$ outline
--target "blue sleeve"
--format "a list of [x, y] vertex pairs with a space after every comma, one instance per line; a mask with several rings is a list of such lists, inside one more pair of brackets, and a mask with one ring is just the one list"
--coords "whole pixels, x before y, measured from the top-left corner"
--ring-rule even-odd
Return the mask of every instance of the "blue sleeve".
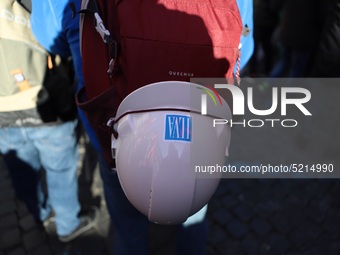
[[[77, 85], [77, 92], [84, 86], [84, 81], [82, 69], [82, 62], [80, 50], [79, 18], [79, 14], [72, 18], [72, 10], [69, 6], [70, 2], [74, 3], [77, 9], [79, 10], [81, 5], [81, 0], [32, 0], [32, 9], [31, 18], [32, 30], [36, 38], [43, 47], [52, 53], [57, 54], [63, 57], [72, 57], [78, 82]], [[88, 121], [84, 112], [78, 107], [79, 116], [90, 139], [94, 147], [99, 151], [101, 150], [95, 134]]]
[[65, 57], [72, 57], [74, 62], [75, 70], [79, 82], [78, 86], [78, 90], [82, 87], [83, 83], [82, 65], [81, 60], [79, 40], [79, 14], [72, 18], [72, 11], [68, 4], [72, 2], [80, 9], [81, 0], [32, 0], [32, 12], [31, 16], [32, 30], [35, 36], [39, 42], [44, 48], [53, 53]]
[[242, 52], [241, 59], [241, 69], [244, 68], [250, 59], [253, 53], [254, 49], [254, 45], [253, 32], [254, 28], [253, 21], [253, 0], [237, 0], [237, 2], [241, 16], [243, 26], [247, 26], [250, 30], [250, 32], [248, 36], [246, 36], [242, 35], [241, 38], [240, 42], [242, 46], [241, 51]]
[[64, 11], [66, 12], [68, 0], [60, 0], [56, 1], [46, 0], [43, 1], [39, 0], [32, 0], [32, 11], [31, 18], [32, 28], [33, 32], [37, 39], [40, 43], [44, 47], [51, 52], [53, 52], [65, 57], [70, 56], [71, 54], [67, 40], [66, 34], [63, 30]]

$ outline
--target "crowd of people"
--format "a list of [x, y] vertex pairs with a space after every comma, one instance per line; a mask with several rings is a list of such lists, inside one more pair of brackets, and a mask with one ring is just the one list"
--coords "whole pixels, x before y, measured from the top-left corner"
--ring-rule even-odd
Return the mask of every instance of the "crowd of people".
[[338, 1], [325, 1], [315, 0], [309, 1], [305, 0], [299, 1], [287, 0], [283, 1], [271, 0], [254, 0], [254, 35], [255, 47], [253, 56], [244, 73], [252, 77], [270, 77], [274, 78], [283, 77], [339, 77], [339, 47], [340, 43], [339, 22], [339, 10], [340, 6]]

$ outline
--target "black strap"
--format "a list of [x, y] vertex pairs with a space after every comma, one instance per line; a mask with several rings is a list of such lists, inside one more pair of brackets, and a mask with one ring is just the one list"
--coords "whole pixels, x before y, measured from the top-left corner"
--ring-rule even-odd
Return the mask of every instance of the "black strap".
[[109, 30], [106, 29], [100, 15], [100, 11], [98, 7], [97, 2], [96, 0], [89, 0], [86, 9], [83, 9], [78, 12], [77, 13], [75, 7], [74, 3], [71, 3], [70, 6], [73, 12], [73, 15], [76, 15], [78, 13], [88, 13], [93, 15], [94, 19], [94, 26], [97, 31], [101, 37], [104, 43], [108, 45], [110, 59], [108, 71], [111, 77], [115, 72], [117, 67], [116, 63], [117, 57], [118, 59], [119, 46], [119, 42], [113, 38]]
[[32, 5], [31, 0], [16, 0], [19, 4], [23, 6], [27, 11], [31, 13], [32, 9]]

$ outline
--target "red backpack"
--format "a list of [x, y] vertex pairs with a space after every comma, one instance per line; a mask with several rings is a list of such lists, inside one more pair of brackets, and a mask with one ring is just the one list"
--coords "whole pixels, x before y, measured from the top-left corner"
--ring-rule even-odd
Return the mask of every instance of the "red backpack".
[[105, 157], [109, 163], [114, 164], [111, 154], [111, 141], [112, 129], [107, 125], [107, 121], [114, 116], [121, 101], [130, 93], [140, 87], [154, 82], [171, 80], [188, 81], [194, 77], [219, 77], [232, 78], [234, 68], [238, 55], [238, 48], [242, 31], [242, 23], [236, 0], [114, 0], [83, 0], [82, 4], [80, 28], [81, 34], [81, 49], [85, 87], [77, 96], [77, 104], [85, 111], [90, 122], [95, 131], [101, 145]]

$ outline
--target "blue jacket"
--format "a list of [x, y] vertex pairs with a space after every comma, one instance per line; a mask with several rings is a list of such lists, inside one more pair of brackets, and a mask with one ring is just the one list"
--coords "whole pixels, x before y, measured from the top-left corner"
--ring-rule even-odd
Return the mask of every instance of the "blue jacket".
[[[33, 33], [42, 46], [51, 52], [59, 55], [63, 57], [72, 57], [74, 63], [76, 78], [78, 82], [77, 87], [78, 92], [84, 85], [82, 69], [82, 62], [80, 53], [79, 36], [79, 14], [72, 18], [72, 11], [68, 4], [73, 2], [79, 11], [81, 4], [81, 0], [32, 0], [32, 7], [31, 20]], [[97, 140], [94, 132], [87, 120], [85, 113], [80, 109], [78, 107], [79, 116], [82, 122], [91, 142], [97, 151], [100, 152], [100, 146]]]
[[241, 59], [241, 70], [245, 67], [252, 55], [254, 50], [254, 45], [253, 32], [254, 28], [253, 15], [253, 0], [237, 0], [237, 2], [239, 9], [243, 25], [244, 26], [248, 25], [247, 26], [250, 30], [250, 32], [248, 36], [241, 36], [241, 42], [242, 46], [241, 51], [242, 52]]

